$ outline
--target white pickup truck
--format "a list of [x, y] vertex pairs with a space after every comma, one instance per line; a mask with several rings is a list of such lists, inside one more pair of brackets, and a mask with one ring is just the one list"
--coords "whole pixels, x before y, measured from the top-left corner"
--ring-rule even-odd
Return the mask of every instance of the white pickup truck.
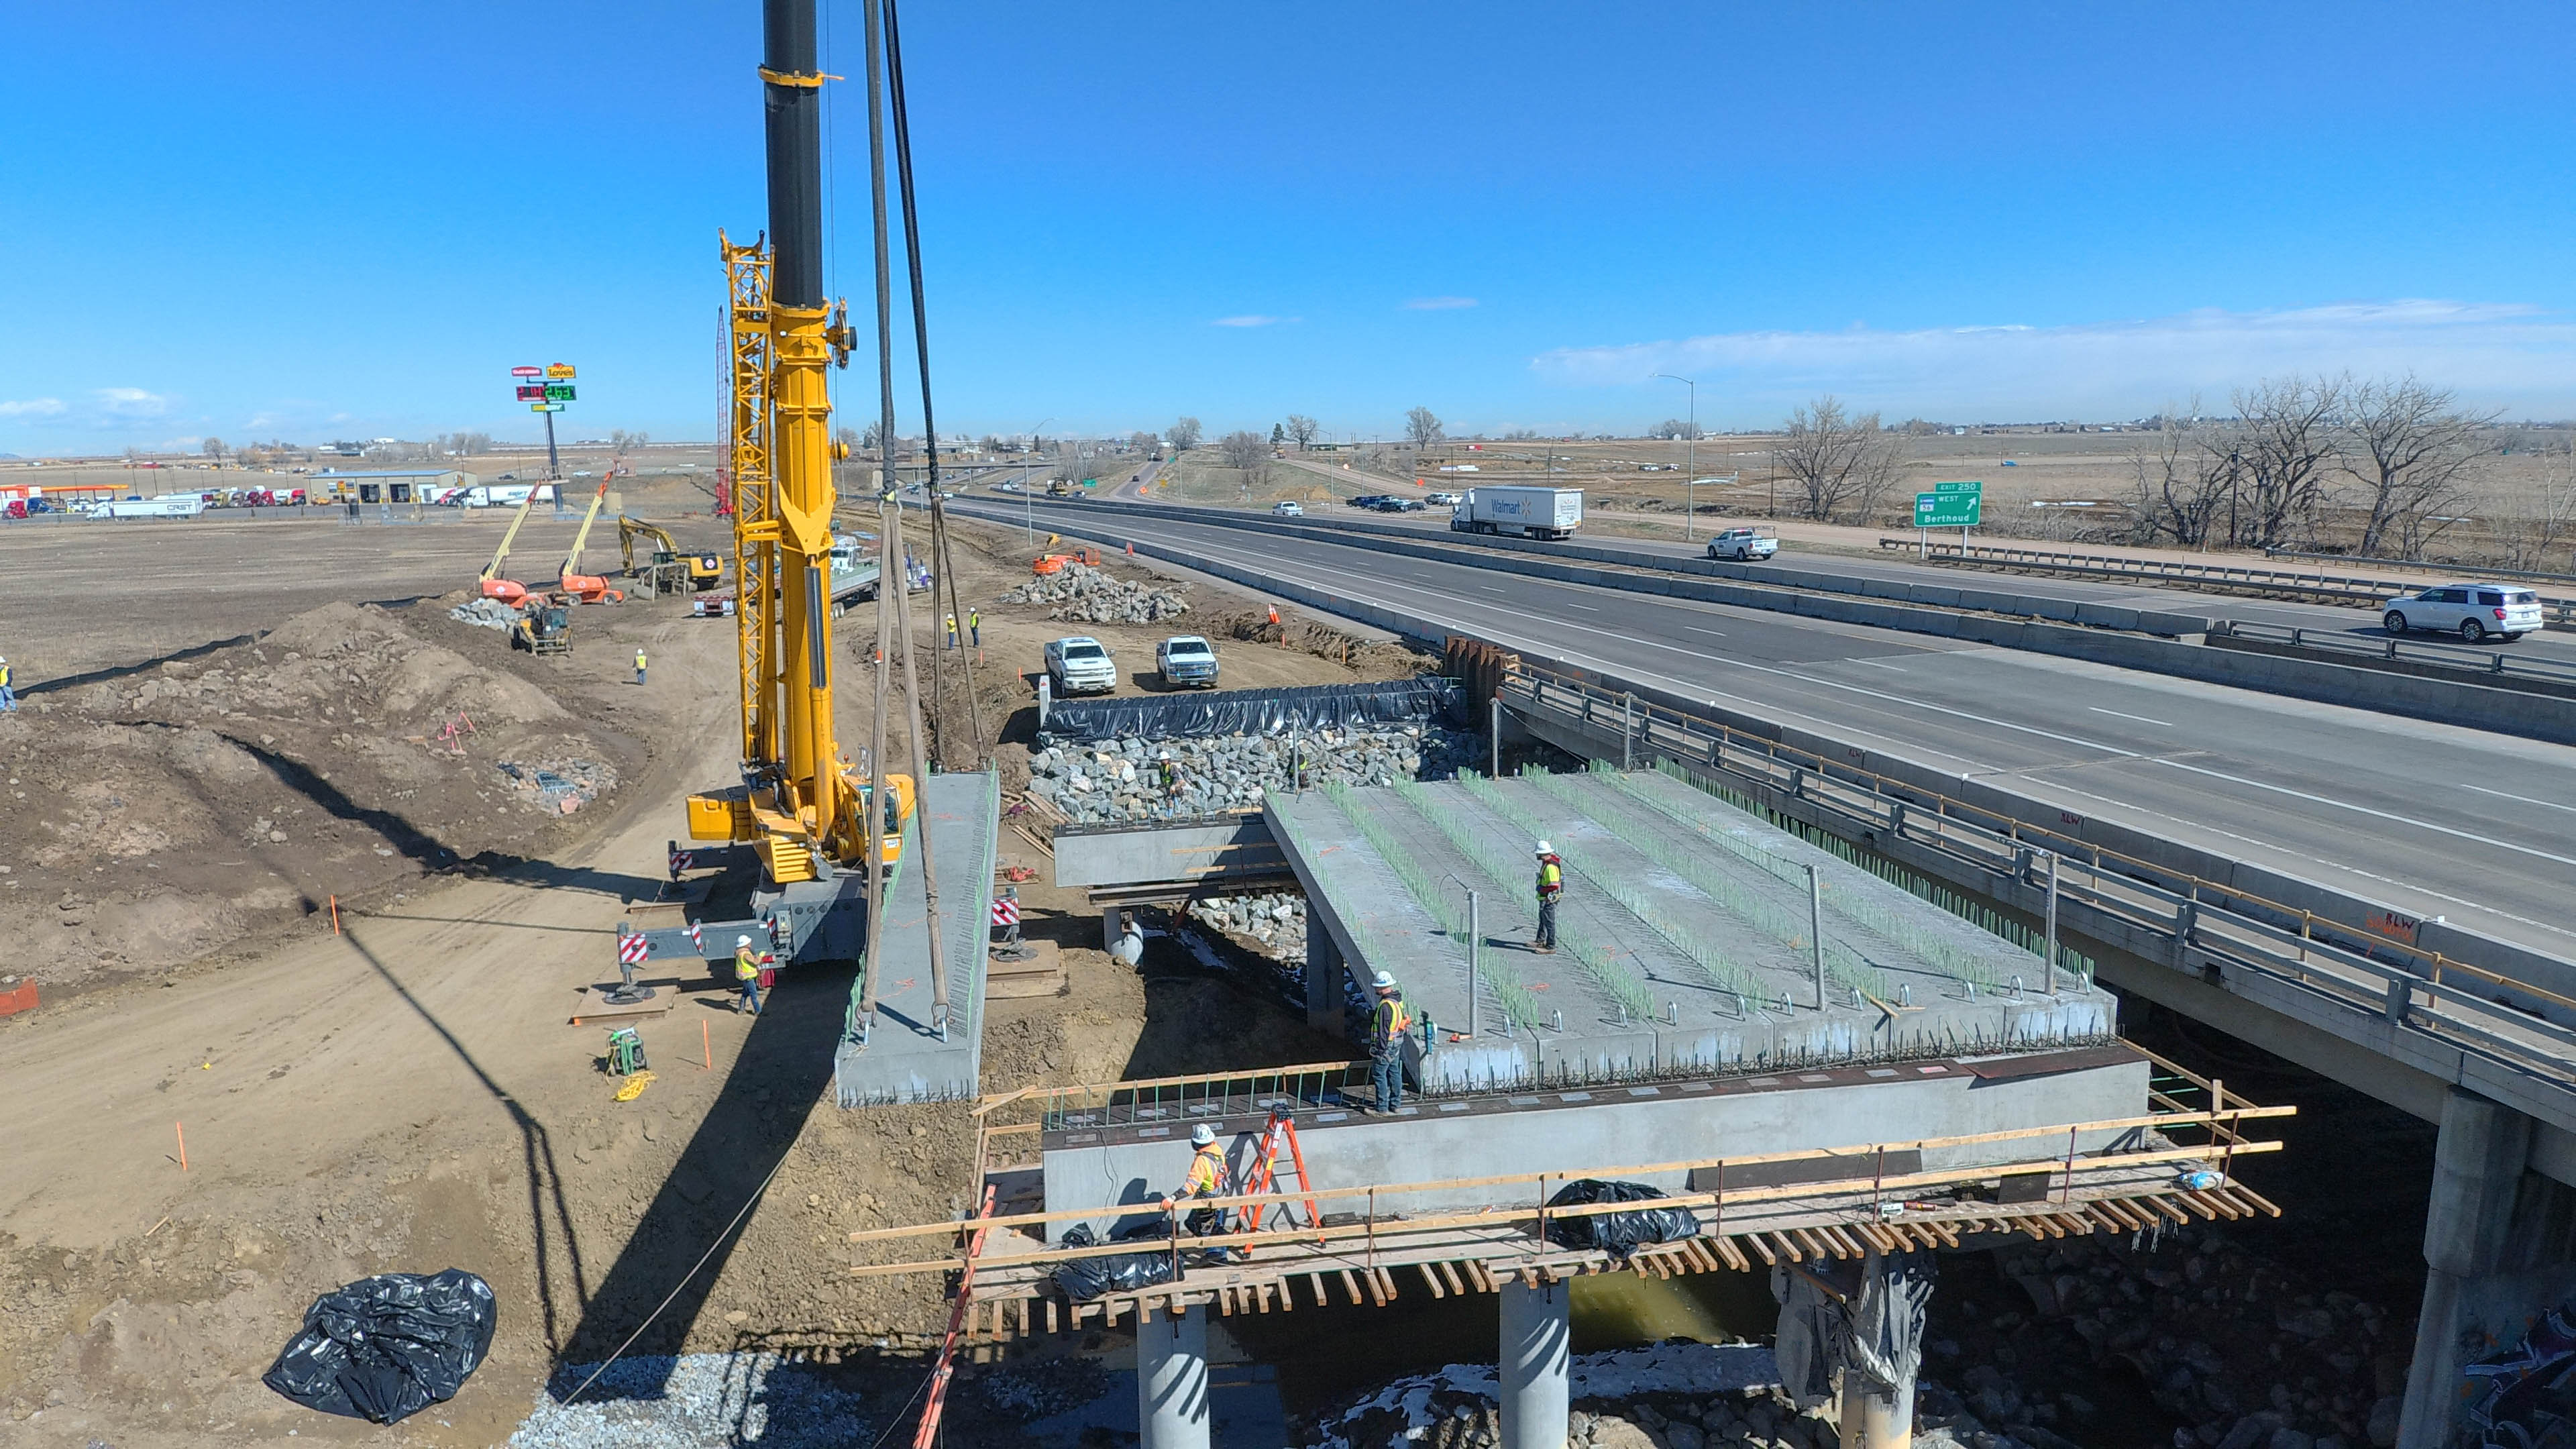
[[1768, 536], [1751, 527], [1728, 528], [1710, 538], [1705, 555], [1711, 559], [1728, 559], [1747, 562], [1771, 558], [1776, 554], [1779, 545], [1777, 537]]

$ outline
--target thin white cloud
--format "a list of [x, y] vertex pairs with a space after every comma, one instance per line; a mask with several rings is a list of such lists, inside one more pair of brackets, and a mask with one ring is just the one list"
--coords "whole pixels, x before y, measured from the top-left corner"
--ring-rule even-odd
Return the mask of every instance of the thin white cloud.
[[1212, 325], [1223, 327], [1240, 328], [1255, 328], [1276, 325], [1293, 319], [1264, 315], [1243, 315], [1213, 319]]
[[1478, 305], [1478, 300], [1470, 297], [1442, 296], [1412, 299], [1403, 304], [1406, 310], [1448, 310], [1472, 308]]
[[146, 419], [162, 416], [170, 410], [169, 397], [133, 387], [110, 387], [93, 390], [93, 395], [101, 411], [109, 417], [122, 420]]
[[1692, 375], [1740, 404], [1777, 405], [1830, 390], [1868, 406], [1935, 416], [1988, 417], [2136, 416], [2195, 393], [2222, 400], [2230, 388], [2266, 377], [2295, 373], [2415, 374], [2478, 401], [2547, 413], [2576, 411], [2576, 318], [2522, 306], [2403, 299], [2252, 313], [2207, 309], [2156, 319], [2041, 327], [2010, 325], [1935, 329], [1741, 332], [1635, 344], [1555, 349], [1531, 360], [1543, 380], [1570, 386], [1636, 386], [1659, 371]]
[[0, 400], [0, 418], [46, 418], [59, 417], [68, 410], [60, 399], [49, 397], [22, 400]]

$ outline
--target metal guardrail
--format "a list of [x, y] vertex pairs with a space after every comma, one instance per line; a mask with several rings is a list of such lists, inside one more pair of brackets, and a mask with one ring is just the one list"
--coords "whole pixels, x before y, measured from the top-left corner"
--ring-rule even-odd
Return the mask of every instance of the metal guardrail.
[[[2136, 558], [1988, 544], [1928, 544], [1913, 538], [1881, 537], [1881, 549], [1914, 552], [1928, 561], [1973, 567], [1982, 564], [2003, 570], [2186, 585], [2221, 592], [2289, 597], [2322, 602], [2376, 607], [2390, 598], [2419, 591], [2421, 583], [2239, 565]], [[2541, 597], [2546, 627], [2576, 628], [2576, 597]]]
[[2332, 554], [2267, 547], [2264, 551], [2266, 558], [2289, 558], [2409, 569], [2427, 573], [2464, 572], [2478, 578], [2509, 579], [2526, 582], [2559, 584], [2576, 587], [2576, 575], [2477, 566], [2457, 568], [2451, 565], [2376, 556]]
[[2576, 686], [2576, 664], [2537, 656], [2512, 657], [2500, 651], [2465, 653], [2461, 649], [2407, 641], [2394, 637], [2378, 640], [2356, 637], [2342, 630], [2306, 628], [2235, 620], [2223, 621], [2222, 632], [2231, 637], [2282, 642], [2294, 648], [2431, 666], [2455, 671], [2467, 679], [2524, 678]]
[[2538, 1015], [2543, 1007], [2576, 1013], [2576, 999], [2216, 882], [2188, 875], [1858, 767], [1525, 664], [1502, 682], [1501, 692], [1519, 708], [1556, 711], [1604, 729], [1627, 726], [1631, 759], [1661, 758], [1746, 780], [1889, 837], [1946, 854], [1976, 870], [2033, 886], [2051, 855], [2058, 861], [2060, 897], [2148, 933], [2315, 991], [2371, 1016], [2433, 1034], [2459, 1050], [2479, 1052], [2576, 1095], [2576, 1031]]

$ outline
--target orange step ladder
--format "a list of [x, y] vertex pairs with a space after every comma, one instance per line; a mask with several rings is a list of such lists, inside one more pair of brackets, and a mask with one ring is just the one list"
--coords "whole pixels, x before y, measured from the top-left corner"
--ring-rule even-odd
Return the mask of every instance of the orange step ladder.
[[[1273, 1108], [1259, 1149], [1243, 1189], [1244, 1195], [1265, 1195], [1277, 1191], [1283, 1152], [1301, 1193], [1312, 1193], [1312, 1184], [1305, 1165], [1292, 1114], [1285, 1109]], [[1269, 1212], [1275, 1208], [1286, 1226], [1297, 1226], [1290, 1213], [1290, 1203], [1254, 1204], [1242, 1210], [1245, 1230], [1260, 1231]], [[1303, 1200], [1307, 1228], [1319, 1226], [1320, 1218], [1315, 1201], [1310, 1195]]]

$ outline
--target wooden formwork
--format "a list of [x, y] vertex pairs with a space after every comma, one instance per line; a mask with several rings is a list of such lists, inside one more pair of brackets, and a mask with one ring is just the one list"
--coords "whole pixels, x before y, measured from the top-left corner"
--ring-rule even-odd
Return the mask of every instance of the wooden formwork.
[[[1643, 1201], [1549, 1207], [1548, 1196], [1574, 1174], [1536, 1173], [1209, 1198], [1186, 1202], [1110, 1203], [854, 1232], [853, 1247], [870, 1254], [914, 1244], [940, 1248], [939, 1256], [853, 1264], [853, 1276], [941, 1272], [973, 1287], [960, 1319], [967, 1339], [988, 1340], [1106, 1326], [1207, 1307], [1221, 1314], [1294, 1312], [1302, 1289], [1314, 1306], [1330, 1305], [1336, 1285], [1348, 1304], [1385, 1305], [1412, 1283], [1437, 1299], [1617, 1271], [1662, 1278], [1958, 1247], [1969, 1240], [2022, 1233], [2039, 1240], [2094, 1233], [2143, 1234], [2192, 1223], [2279, 1215], [2279, 1208], [2229, 1175], [2236, 1157], [2279, 1150], [2280, 1143], [2247, 1138], [2248, 1122], [2291, 1115], [2295, 1107], [2259, 1107], [2160, 1058], [2156, 1063], [2208, 1097], [2197, 1111], [2165, 1092], [2152, 1093], [2157, 1110], [2138, 1117], [1865, 1146], [1600, 1169], [1580, 1176], [1617, 1179], [1693, 1172], [1712, 1186]], [[1669, 1208], [1689, 1213], [1697, 1234], [1622, 1254], [1560, 1246], [1546, 1229], [1567, 1219]], [[1099, 1101], [1118, 1084], [992, 1096], [977, 1110], [990, 1124], [978, 1142], [979, 1170], [1025, 1170], [1039, 1124], [990, 1122], [1006, 1108], [1031, 1109], [1041, 1099]], [[1058, 1269], [1083, 1258], [1165, 1257], [1168, 1281], [1072, 1302], [1054, 1282]], [[1318, 1221], [1193, 1237], [1179, 1230], [1186, 1210], [1299, 1207], [1313, 1200], [1335, 1205]], [[1055, 1223], [1164, 1216], [1168, 1237], [1070, 1247], [1048, 1245], [1043, 1236]], [[1848, 1176], [1789, 1185], [1726, 1187], [1726, 1171], [1823, 1159], [1854, 1166]], [[1381, 1208], [1381, 1199], [1490, 1188], [1496, 1207], [1416, 1216]], [[1961, 1147], [1988, 1147], [2011, 1160], [1890, 1175], [1886, 1162]], [[2076, 1141], [2109, 1134], [2127, 1149], [2080, 1154]], [[2177, 1133], [2206, 1140], [2174, 1146]]]

